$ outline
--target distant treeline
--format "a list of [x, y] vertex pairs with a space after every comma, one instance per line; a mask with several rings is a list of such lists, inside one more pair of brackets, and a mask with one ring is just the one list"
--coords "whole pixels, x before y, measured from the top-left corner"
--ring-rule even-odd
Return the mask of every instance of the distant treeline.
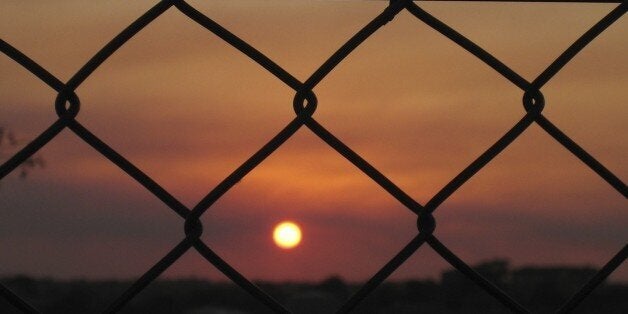
[[[387, 282], [380, 286], [356, 308], [355, 313], [508, 313], [507, 309], [468, 279], [455, 270], [442, 273], [440, 281], [422, 280], [413, 280], [398, 282]], [[272, 313], [238, 286], [231, 283], [187, 280], [160, 280], [152, 283], [126, 306], [121, 313], [178, 313], [191, 314]], [[550, 313], [555, 311], [589, 279], [597, 272], [591, 267], [527, 267], [511, 269], [506, 261], [496, 260], [473, 267], [485, 277], [512, 296], [520, 303], [534, 313]], [[14, 276], [0, 280], [7, 287], [43, 313], [100, 313], [132, 283], [123, 281], [59, 281], [48, 279], [34, 279], [24, 276]], [[334, 313], [361, 285], [343, 281], [340, 277], [331, 277], [319, 283], [278, 283], [260, 282], [256, 284], [294, 313]], [[574, 313], [628, 313], [628, 284], [601, 284], [582, 304]], [[20, 313], [5, 300], [0, 297], [0, 313]]]

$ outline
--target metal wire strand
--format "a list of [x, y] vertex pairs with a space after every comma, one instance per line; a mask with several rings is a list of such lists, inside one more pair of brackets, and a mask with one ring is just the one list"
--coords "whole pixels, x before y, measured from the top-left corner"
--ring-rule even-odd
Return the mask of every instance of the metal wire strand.
[[209, 248], [206, 244], [201, 241], [196, 241], [194, 244], [195, 249], [208, 261], [224, 274], [231, 280], [269, 308], [277, 313], [291, 313], [286, 308], [238, 272]]
[[190, 211], [189, 209], [173, 196], [151, 178], [125, 158], [100, 139], [77, 121], [73, 119], [68, 126], [74, 133], [130, 176], [143, 186], [174, 211], [183, 218], [186, 218]]
[[557, 127], [542, 115], [534, 121], [540, 126], [557, 141], [595, 172], [603, 179], [626, 198], [628, 197], [628, 189], [625, 183], [609, 170], [602, 164], [565, 134]]
[[628, 258], [628, 243], [605, 265], [575, 294], [556, 312], [562, 314], [571, 312], [597, 287]]
[[[66, 121], [59, 119], [32, 141], [6, 161], [0, 165], [0, 180], [10, 173], [44, 146], [64, 129], [66, 125]], [[61, 81], [33, 60], [5, 41], [0, 38], [0, 51], [12, 59], [52, 88], [59, 92], [66, 87]]]
[[66, 84], [67, 88], [74, 90], [117, 50], [124, 45], [127, 41], [133, 37], [163, 13], [172, 6], [172, 1], [163, 0], [150, 9], [116, 36], [91, 58]]
[[37, 314], [42, 313], [37, 310], [31, 305], [18, 296], [5, 286], [0, 283], [0, 296], [4, 298], [17, 309], [26, 314]]
[[136, 281], [120, 296], [111, 303], [102, 313], [116, 313], [123, 309], [123, 307], [167, 269], [173, 264], [185, 253], [192, 247], [192, 241], [187, 238], [182, 241], [165, 256], [160, 260]]
[[419, 234], [414, 238], [396, 255], [386, 264], [353, 295], [344, 304], [336, 313], [348, 313], [352, 310], [387, 278], [426, 242], [426, 235]]
[[470, 267], [460, 258], [452, 252], [434, 236], [433, 236], [427, 240], [428, 244], [442, 257], [451, 265], [463, 274], [473, 282], [500, 302], [509, 309], [515, 313], [528, 313], [530, 312], [510, 296]]

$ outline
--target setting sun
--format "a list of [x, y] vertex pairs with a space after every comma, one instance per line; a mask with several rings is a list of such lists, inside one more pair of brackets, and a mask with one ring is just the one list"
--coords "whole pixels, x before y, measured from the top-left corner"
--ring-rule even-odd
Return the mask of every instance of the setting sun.
[[273, 235], [273, 239], [275, 243], [278, 247], [286, 249], [290, 249], [296, 247], [301, 241], [302, 234], [300, 227], [296, 224], [287, 220], [276, 225], [274, 229]]

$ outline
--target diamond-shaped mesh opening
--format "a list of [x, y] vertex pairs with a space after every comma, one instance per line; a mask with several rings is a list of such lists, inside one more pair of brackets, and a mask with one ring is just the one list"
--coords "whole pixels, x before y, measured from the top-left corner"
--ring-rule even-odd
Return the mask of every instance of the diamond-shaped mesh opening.
[[222, 40], [199, 26], [175, 10], [168, 10], [115, 54], [85, 83], [82, 100], [90, 105], [83, 110], [80, 120], [108, 143], [185, 203], [191, 205], [196, 202], [294, 117], [291, 100], [295, 92]]
[[[317, 90], [321, 104], [315, 115], [318, 121], [419, 202], [426, 202], [453, 177], [520, 119], [524, 111], [520, 103], [521, 91], [484, 64], [450, 41], [419, 22], [407, 12], [401, 12], [396, 18], [366, 41], [325, 79]], [[500, 89], [500, 94], [493, 93], [494, 89]], [[372, 59], [382, 59], [375, 64]], [[447, 67], [439, 66], [446, 61]]]
[[[352, 282], [362, 282], [384, 264], [416, 234], [415, 215], [377, 185], [304, 129], [299, 132], [259, 166], [243, 179], [203, 215], [204, 231], [203, 239], [216, 253], [249, 278], [273, 282], [316, 282], [333, 275]], [[272, 240], [273, 227], [285, 220], [293, 221], [300, 225], [303, 233], [302, 241], [296, 248], [287, 250], [277, 247]]]

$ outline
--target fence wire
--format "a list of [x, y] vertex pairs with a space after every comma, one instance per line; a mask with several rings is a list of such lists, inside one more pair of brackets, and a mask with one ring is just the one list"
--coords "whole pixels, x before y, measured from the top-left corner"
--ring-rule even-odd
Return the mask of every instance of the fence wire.
[[[185, 237], [106, 308], [102, 313], [116, 313], [190, 249], [195, 249], [210, 263], [230, 279], [270, 309], [278, 313], [291, 312], [227, 263], [200, 239], [204, 228], [199, 218], [222, 196], [301, 128], [306, 127], [378, 184], [417, 216], [418, 234], [338, 309], [336, 313], [349, 313], [425, 243], [445, 260], [514, 313], [530, 312], [509, 295], [469, 266], [433, 234], [437, 224], [432, 213], [460, 187], [514, 141], [534, 122], [626, 198], [628, 194], [627, 185], [564, 133], [542, 114], [545, 104], [541, 88], [549, 81], [579, 52], [627, 11], [628, 5], [625, 1], [503, 0], [487, 0], [503, 2], [572, 2], [617, 3], [616, 7], [580, 37], [531, 82], [527, 80], [482, 48], [427, 12], [418, 4], [410, 0], [390, 0], [388, 6], [335, 52], [303, 83], [259, 51], [183, 0], [161, 0], [121, 32], [99, 51], [65, 83], [61, 81], [12, 45], [0, 39], [0, 50], [58, 92], [54, 107], [59, 118], [36, 138], [0, 166], [0, 180], [12, 172], [66, 128], [70, 130], [137, 181], [180, 216], [184, 221]], [[80, 100], [75, 91], [96, 69], [131, 38], [169, 9], [177, 10], [246, 55], [295, 91], [293, 106], [296, 116], [289, 124], [214, 188], [194, 208], [188, 208], [152, 179], [76, 120], [80, 110]], [[313, 89], [341, 62], [355, 49], [403, 10], [405, 10], [485, 63], [522, 90], [525, 114], [515, 125], [447, 184], [424, 205], [420, 204], [379, 171], [330, 132], [313, 117], [317, 107], [317, 99]], [[574, 309], [615, 270], [624, 262], [628, 255], [627, 243], [588, 282], [558, 309], [556, 313], [567, 313]], [[0, 295], [23, 313], [41, 313], [29, 303], [0, 283]]]

